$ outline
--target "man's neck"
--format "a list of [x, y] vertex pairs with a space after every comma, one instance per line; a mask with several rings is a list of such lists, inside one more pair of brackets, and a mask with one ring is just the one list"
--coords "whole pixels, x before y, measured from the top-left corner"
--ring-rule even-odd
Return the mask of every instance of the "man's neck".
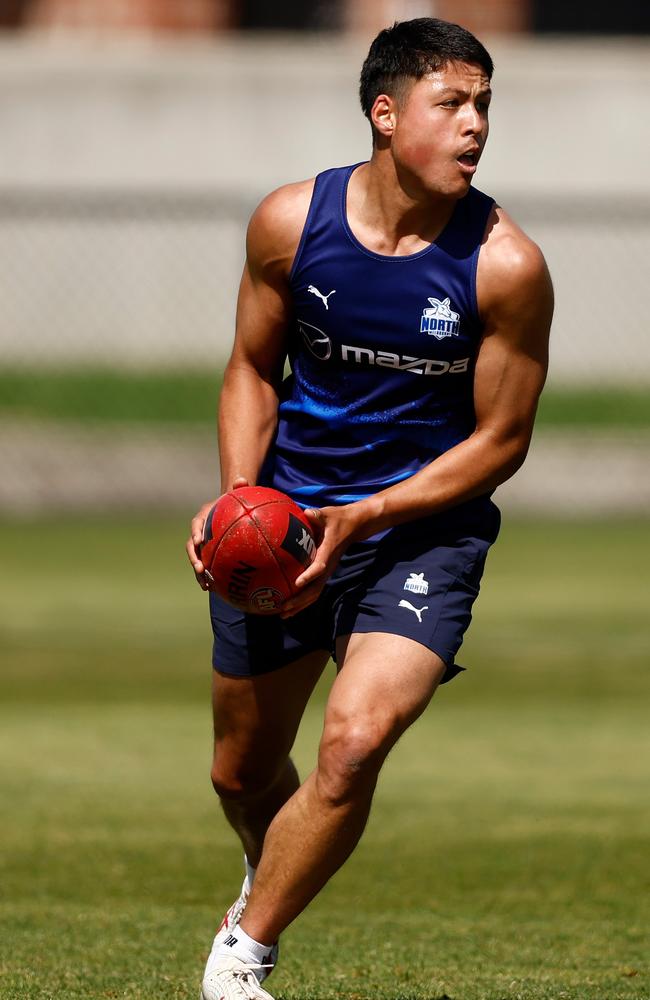
[[370, 249], [389, 255], [404, 255], [414, 253], [434, 241], [444, 229], [452, 215], [458, 199], [419, 190], [405, 179], [399, 177], [393, 160], [387, 152], [375, 150], [370, 161], [353, 172], [348, 189], [347, 206], [348, 223], [359, 240]]

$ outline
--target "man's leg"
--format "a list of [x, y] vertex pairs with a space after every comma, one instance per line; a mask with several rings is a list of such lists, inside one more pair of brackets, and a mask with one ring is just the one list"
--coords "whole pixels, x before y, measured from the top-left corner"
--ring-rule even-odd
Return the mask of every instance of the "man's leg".
[[240, 838], [250, 864], [255, 868], [260, 859], [266, 831], [274, 816], [299, 786], [298, 775], [289, 756], [305, 706], [328, 659], [327, 652], [317, 651], [276, 671], [251, 678], [232, 678], [213, 672], [214, 752], [211, 777], [226, 817]]
[[424, 711], [444, 673], [443, 660], [419, 643], [405, 637], [381, 633], [356, 634], [341, 642], [338, 659], [342, 666], [329, 696], [317, 767], [280, 810], [268, 829], [254, 885], [240, 927], [257, 942], [272, 942], [308, 904], [353, 851], [365, 827], [378, 774], [388, 752], [408, 726]]
[[[215, 739], [212, 779], [227, 818], [241, 840], [249, 866], [256, 867], [260, 857], [267, 828], [275, 815], [299, 785], [298, 775], [289, 756], [306, 703], [328, 659], [326, 651], [317, 651], [275, 672], [248, 678], [233, 678], [215, 672], [213, 679], [213, 699]], [[219, 963], [231, 957], [232, 937], [247, 904], [253, 874], [247, 865], [247, 875], [239, 896], [225, 914], [213, 942], [204, 973], [201, 995], [209, 1000], [217, 1000], [224, 995], [218, 975]], [[247, 954], [246, 962], [256, 965], [255, 975], [260, 981], [266, 977], [277, 959], [277, 941], [259, 956]], [[269, 996], [263, 991], [259, 991], [260, 998]]]

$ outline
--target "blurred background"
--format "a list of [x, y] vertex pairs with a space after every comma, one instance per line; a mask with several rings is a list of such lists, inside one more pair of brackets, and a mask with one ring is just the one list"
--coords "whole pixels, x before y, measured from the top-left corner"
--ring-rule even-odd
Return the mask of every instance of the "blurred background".
[[646, 511], [650, 497], [647, 439], [650, 348], [644, 299], [650, 244], [650, 122], [648, 114], [650, 7], [635, 0], [562, 3], [545, 0], [325, 0], [276, 4], [266, 0], [3, 0], [0, 16], [0, 268], [3, 306], [0, 317], [0, 510], [19, 514], [42, 509], [121, 508], [160, 503], [187, 508], [218, 490], [212, 421], [220, 371], [229, 352], [246, 221], [257, 201], [274, 186], [369, 156], [369, 131], [355, 95], [360, 66], [374, 33], [393, 19], [430, 14], [460, 21], [487, 41], [496, 63], [492, 132], [477, 183], [499, 199], [545, 250], [558, 293], [551, 372], [534, 453], [522, 473], [499, 493], [505, 507]]
[[[284, 1000], [346, 998], [626, 1000], [650, 995], [642, 930], [649, 917], [640, 874], [647, 867], [650, 538], [650, 350], [647, 297], [650, 250], [650, 4], [632, 0], [0, 0], [0, 799], [11, 804], [0, 830], [0, 994], [4, 1000], [193, 998], [216, 918], [238, 890], [241, 856], [210, 792], [210, 623], [182, 549], [190, 515], [219, 490], [214, 409], [229, 350], [247, 219], [258, 200], [274, 186], [369, 157], [370, 131], [356, 100], [359, 69], [375, 32], [395, 20], [430, 14], [459, 22], [479, 34], [495, 59], [492, 133], [477, 179], [544, 248], [557, 291], [551, 367], [529, 459], [496, 497], [506, 516], [460, 661], [472, 669], [446, 688], [389, 759], [366, 836], [352, 861], [289, 933], [285, 961], [272, 980]], [[306, 715], [295, 752], [302, 773], [313, 765], [331, 667]]]

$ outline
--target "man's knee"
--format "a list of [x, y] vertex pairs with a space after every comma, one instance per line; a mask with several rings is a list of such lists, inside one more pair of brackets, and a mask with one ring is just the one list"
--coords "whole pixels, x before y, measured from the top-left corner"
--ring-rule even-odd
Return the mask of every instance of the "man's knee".
[[280, 777], [287, 763], [287, 757], [279, 761], [271, 761], [262, 754], [253, 756], [241, 755], [231, 750], [216, 750], [211, 770], [211, 778], [213, 787], [220, 799], [235, 801], [253, 799], [262, 795], [273, 787]]
[[328, 723], [325, 728], [319, 751], [317, 777], [320, 793], [334, 805], [342, 805], [360, 795], [373, 790], [380, 770], [387, 754], [394, 741], [391, 724], [367, 719], [339, 718]]

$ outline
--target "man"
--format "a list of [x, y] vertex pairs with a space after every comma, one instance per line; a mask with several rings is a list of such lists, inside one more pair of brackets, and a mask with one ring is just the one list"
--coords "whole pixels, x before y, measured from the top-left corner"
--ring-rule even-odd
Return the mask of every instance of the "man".
[[[470, 186], [487, 138], [492, 61], [469, 31], [435, 19], [421, 18], [382, 31], [373, 43], [361, 74], [361, 101], [374, 133], [371, 161], [281, 188], [263, 201], [250, 220], [233, 352], [226, 371], [220, 405], [220, 445], [223, 491], [254, 483], [276, 486], [305, 506], [321, 540], [313, 564], [299, 577], [300, 590], [278, 618], [245, 617], [211, 594], [214, 649], [215, 789], [245, 851], [247, 873], [240, 897], [226, 915], [213, 945], [201, 989], [204, 1000], [270, 997], [260, 984], [275, 962], [279, 936], [351, 854], [364, 828], [380, 768], [391, 747], [428, 704], [438, 684], [459, 672], [454, 659], [469, 621], [488, 548], [498, 534], [499, 514], [489, 496], [525, 459], [546, 367], [553, 292], [541, 253], [499, 206]], [[289, 755], [304, 707], [331, 653], [339, 669], [329, 696], [316, 769], [301, 785]], [[199, 550], [208, 503], [193, 520], [187, 551], [200, 583], [207, 590]], [[281, 382], [287, 355], [293, 374]]]

